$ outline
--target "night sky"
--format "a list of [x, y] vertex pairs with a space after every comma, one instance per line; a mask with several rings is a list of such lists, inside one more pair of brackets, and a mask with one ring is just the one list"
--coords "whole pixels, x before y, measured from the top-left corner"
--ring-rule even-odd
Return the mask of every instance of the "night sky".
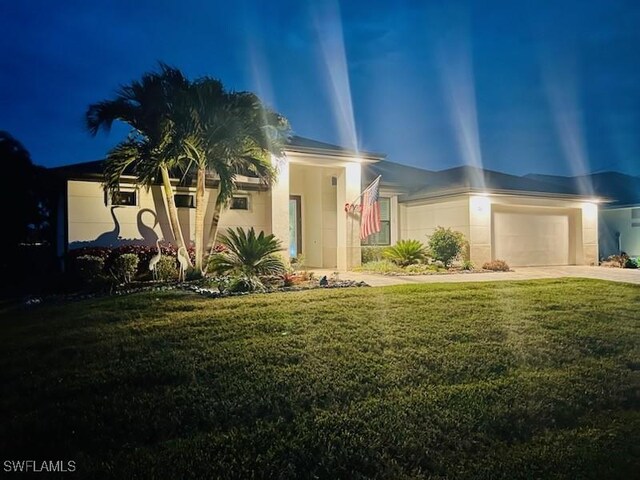
[[0, 130], [6, 130], [21, 141], [38, 164], [53, 166], [101, 158], [127, 131], [121, 127], [92, 139], [84, 129], [83, 116], [88, 104], [110, 97], [117, 87], [154, 68], [158, 59], [181, 69], [191, 78], [208, 75], [221, 79], [230, 90], [252, 90], [289, 119], [296, 134], [320, 140], [387, 154], [389, 160], [436, 170], [464, 164], [479, 165], [511, 173], [579, 174], [590, 171], [615, 170], [640, 175], [640, 2], [567, 0], [550, 2], [450, 2], [349, 0], [345, 1], [156, 1], [20, 1], [0, 1]]

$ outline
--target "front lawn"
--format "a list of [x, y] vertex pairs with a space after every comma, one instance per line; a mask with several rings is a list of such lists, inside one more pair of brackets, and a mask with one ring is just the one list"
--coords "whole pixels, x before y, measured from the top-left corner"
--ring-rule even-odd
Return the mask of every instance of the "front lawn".
[[214, 300], [183, 292], [151, 293], [23, 310], [4, 310], [0, 323], [0, 381], [2, 385], [0, 435], [1, 459], [74, 460], [77, 468], [73, 478], [467, 478], [506, 479], [527, 478], [633, 478], [640, 469], [640, 376], [640, 287], [592, 280], [565, 279], [522, 282], [420, 285], [281, 293]]

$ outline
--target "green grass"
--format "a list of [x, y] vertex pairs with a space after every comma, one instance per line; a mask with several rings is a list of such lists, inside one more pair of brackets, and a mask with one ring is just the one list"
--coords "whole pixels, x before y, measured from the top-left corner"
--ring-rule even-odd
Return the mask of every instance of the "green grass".
[[3, 313], [0, 323], [0, 412], [0, 450], [4, 459], [76, 460], [76, 478], [386, 478], [401, 479], [634, 478], [640, 467], [640, 354], [640, 287], [592, 280], [563, 280], [429, 285], [313, 291], [212, 300], [185, 293], [144, 294]]

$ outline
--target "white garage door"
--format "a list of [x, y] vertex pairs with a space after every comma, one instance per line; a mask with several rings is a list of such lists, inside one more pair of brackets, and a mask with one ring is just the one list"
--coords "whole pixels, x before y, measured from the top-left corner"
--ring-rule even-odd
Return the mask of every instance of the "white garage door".
[[511, 266], [567, 265], [569, 261], [569, 216], [565, 214], [494, 212], [493, 220], [494, 224], [494, 258], [504, 260]]

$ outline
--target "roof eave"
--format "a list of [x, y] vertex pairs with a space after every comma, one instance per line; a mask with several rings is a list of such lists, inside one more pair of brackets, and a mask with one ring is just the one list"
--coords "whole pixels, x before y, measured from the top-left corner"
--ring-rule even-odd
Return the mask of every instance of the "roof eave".
[[285, 148], [285, 153], [297, 153], [346, 158], [359, 158], [364, 163], [376, 163], [385, 158], [387, 155], [369, 152], [359, 152], [347, 150], [333, 150], [322, 148], [318, 148], [299, 146], [294, 146], [290, 145]]
[[398, 200], [403, 203], [428, 199], [433, 199], [464, 194], [477, 194], [501, 196], [522, 196], [544, 198], [554, 198], [586, 202], [595, 202], [601, 204], [605, 204], [613, 202], [613, 200], [606, 198], [572, 194], [549, 192], [519, 190], [499, 189], [483, 189], [467, 187], [460, 187], [453, 189], [441, 189], [437, 190], [432, 193], [407, 195]]

